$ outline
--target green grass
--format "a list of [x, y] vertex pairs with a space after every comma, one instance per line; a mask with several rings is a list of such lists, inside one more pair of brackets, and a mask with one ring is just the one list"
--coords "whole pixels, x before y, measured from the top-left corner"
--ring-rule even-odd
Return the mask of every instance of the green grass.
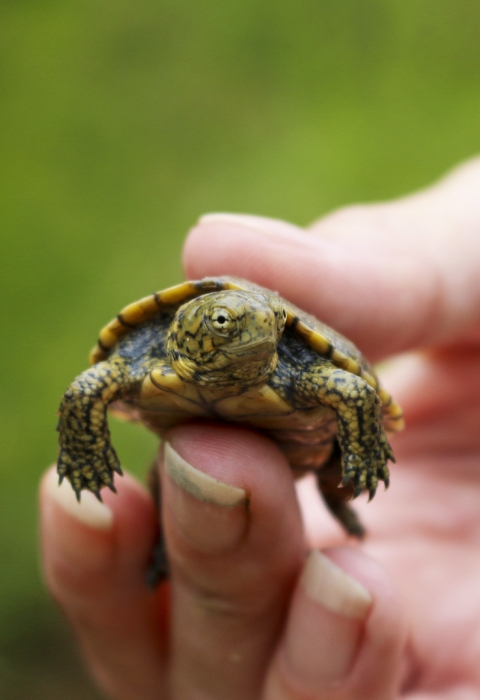
[[[163, 2], [20, 0], [0, 4], [0, 171], [2, 335], [1, 389], [2, 461], [0, 472], [0, 696], [10, 699], [95, 698], [65, 641], [65, 632], [40, 583], [36, 550], [36, 483], [44, 467], [56, 458], [55, 411], [65, 387], [86, 365], [86, 357], [100, 327], [125, 303], [181, 279], [180, 252], [185, 233], [203, 211], [234, 210], [286, 218], [303, 225], [330, 209], [351, 202], [394, 197], [425, 184], [458, 161], [480, 150], [480, 43], [478, 39], [480, 5], [468, 0], [313, 0], [258, 2], [252, 0]], [[139, 474], [155, 450], [155, 440], [135, 425], [114, 425], [114, 437], [124, 464]]]

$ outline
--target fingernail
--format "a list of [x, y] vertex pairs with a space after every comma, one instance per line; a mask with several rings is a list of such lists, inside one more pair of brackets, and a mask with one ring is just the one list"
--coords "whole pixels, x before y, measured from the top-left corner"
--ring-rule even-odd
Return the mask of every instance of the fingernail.
[[246, 510], [247, 497], [244, 489], [221, 481], [194, 467], [181, 457], [168, 441], [165, 445], [165, 468], [169, 478], [165, 486], [165, 505], [173, 514], [176, 524], [190, 545], [202, 552], [219, 553], [232, 549], [242, 538], [247, 525]]
[[112, 528], [113, 522], [113, 515], [110, 508], [97, 500], [93, 493], [86, 491], [82, 492], [80, 504], [77, 500], [75, 493], [66, 479], [59, 485], [57, 472], [53, 468], [48, 474], [46, 478], [45, 485], [46, 492], [51, 499], [73, 518], [93, 529], [106, 531]]
[[295, 677], [312, 688], [318, 688], [338, 682], [346, 676], [352, 666], [357, 652], [364, 620], [372, 603], [371, 595], [360, 583], [347, 574], [327, 557], [318, 551], [311, 551], [301, 576], [298, 591], [288, 624], [286, 636], [286, 656], [288, 665]]
[[308, 596], [314, 601], [324, 606], [327, 610], [347, 617], [361, 620], [365, 617], [372, 602], [369, 592], [357, 581], [347, 574], [326, 556], [314, 549], [308, 558], [301, 577], [300, 582]]
[[178, 454], [168, 441], [165, 445], [165, 465], [170, 478], [179, 486], [192, 496], [200, 500], [222, 507], [234, 507], [244, 502], [246, 498], [246, 492], [241, 488], [227, 484], [197, 469], [191, 465]]
[[225, 212], [213, 212], [202, 215], [199, 219], [199, 224], [218, 223], [228, 223], [256, 230], [266, 231], [267, 233], [271, 230], [270, 227], [262, 226], [261, 218], [258, 218], [247, 215], [237, 214]]
[[219, 212], [217, 213], [208, 213], [201, 216], [198, 222], [200, 225], [214, 223], [234, 225], [252, 231], [266, 235], [276, 240], [283, 238], [289, 239], [293, 234], [296, 239], [300, 230], [295, 226], [281, 220], [266, 218], [259, 216]]

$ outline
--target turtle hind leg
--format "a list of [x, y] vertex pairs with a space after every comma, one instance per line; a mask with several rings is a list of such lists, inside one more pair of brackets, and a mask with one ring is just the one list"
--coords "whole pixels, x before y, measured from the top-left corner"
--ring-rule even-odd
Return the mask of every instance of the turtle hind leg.
[[341, 453], [338, 443], [336, 443], [331, 457], [326, 465], [316, 472], [317, 485], [320, 493], [329, 511], [342, 526], [348, 534], [362, 540], [365, 535], [366, 531], [355, 511], [347, 502], [353, 498], [354, 490], [352, 484], [341, 488], [342, 474]]
[[358, 516], [353, 508], [335, 494], [325, 493], [322, 492], [323, 499], [329, 510], [340, 523], [347, 533], [348, 534], [357, 538], [358, 539], [363, 539], [366, 533], [365, 529], [360, 521]]
[[147, 477], [147, 484], [154, 501], [156, 508], [160, 525], [158, 536], [152, 551], [145, 578], [147, 584], [150, 588], [154, 589], [164, 580], [169, 578], [169, 567], [165, 541], [163, 534], [161, 523], [161, 486], [158, 469], [157, 461], [155, 460], [152, 464]]

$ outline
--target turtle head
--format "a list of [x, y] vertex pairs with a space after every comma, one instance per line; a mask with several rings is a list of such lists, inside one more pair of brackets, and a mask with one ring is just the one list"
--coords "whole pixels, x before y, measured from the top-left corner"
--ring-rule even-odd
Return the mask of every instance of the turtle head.
[[286, 312], [280, 300], [276, 296], [244, 291], [222, 291], [204, 295], [185, 304], [179, 308], [172, 323], [167, 342], [167, 354], [172, 367], [180, 378], [204, 386], [232, 386], [238, 384], [258, 384], [265, 380], [274, 370], [278, 361], [277, 344], [285, 326]]

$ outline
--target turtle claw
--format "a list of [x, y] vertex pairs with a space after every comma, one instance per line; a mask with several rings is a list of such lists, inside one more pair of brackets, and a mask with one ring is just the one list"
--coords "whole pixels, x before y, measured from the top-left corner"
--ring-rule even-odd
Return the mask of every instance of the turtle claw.
[[354, 500], [359, 496], [361, 495], [364, 489], [360, 486], [357, 486], [354, 492], [353, 498]]
[[388, 460], [393, 460], [393, 453], [385, 435], [383, 431], [378, 435], [378, 441], [365, 445], [364, 450], [360, 453], [356, 451], [349, 452], [345, 452], [342, 460], [343, 472], [343, 477], [340, 486], [343, 487], [351, 483], [353, 487], [353, 499], [356, 499], [364, 490], [369, 492], [368, 502], [372, 500], [376, 493], [379, 480], [384, 481], [386, 489], [389, 484], [389, 472], [387, 464]]
[[99, 502], [103, 502], [100, 491], [104, 486], [108, 486], [112, 492], [117, 493], [114, 484], [114, 472], [122, 473], [115, 451], [111, 448], [103, 451], [85, 450], [69, 450], [62, 447], [59, 456], [57, 469], [60, 484], [66, 476], [75, 493], [79, 503], [82, 490], [87, 490], [93, 493]]
[[59, 477], [58, 486], [62, 486], [61, 485], [65, 477], [65, 475], [63, 474], [59, 474]]
[[123, 472], [120, 466], [121, 465], [115, 465], [113, 466], [112, 467], [113, 471], [117, 473], [118, 475], [123, 476]]
[[396, 463], [396, 461], [391, 447], [388, 442], [388, 441], [385, 440], [384, 450], [385, 454], [386, 460], [390, 460], [392, 463]]
[[354, 489], [353, 496], [351, 496], [352, 500], [356, 499], [362, 492], [364, 488], [362, 485], [360, 485], [359, 475], [354, 473], [355, 472], [351, 471], [345, 475], [342, 480], [340, 484], [340, 488], [345, 487], [351, 484]]

